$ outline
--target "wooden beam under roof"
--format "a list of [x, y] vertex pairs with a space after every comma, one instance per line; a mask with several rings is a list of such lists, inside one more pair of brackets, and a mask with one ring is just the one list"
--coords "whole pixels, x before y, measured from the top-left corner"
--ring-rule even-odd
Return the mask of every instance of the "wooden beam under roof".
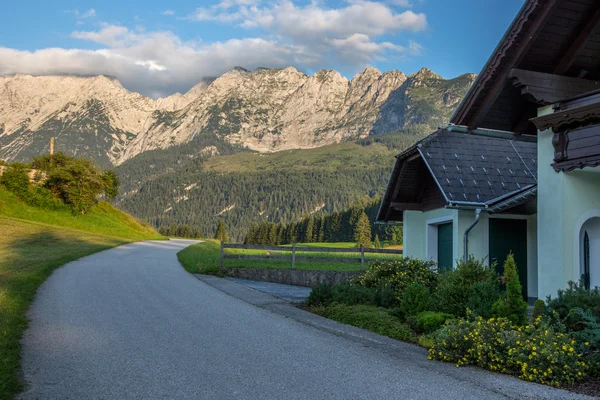
[[[560, 0], [548, 0], [547, 4], [542, 9], [535, 21], [528, 30], [527, 34], [530, 35], [526, 39], [522, 39], [525, 43], [515, 48], [512, 52], [495, 79], [493, 84], [487, 92], [478, 108], [468, 122], [467, 125], [470, 129], [475, 129], [479, 127], [482, 121], [493, 105], [503, 90], [506, 82], [513, 67], [519, 63], [525, 56], [541, 32], [543, 27], [559, 4]], [[517, 36], [524, 34], [520, 31], [520, 27], [515, 27], [515, 31], [512, 36], [506, 39], [505, 49], [496, 52], [494, 62], [499, 63], [506, 55], [506, 49], [511, 49], [511, 41], [515, 40]], [[499, 66], [489, 65], [486, 73], [492, 75]], [[540, 1], [531, 1], [529, 5], [531, 11], [535, 10]], [[526, 13], [520, 17], [522, 25], [531, 15]]]
[[413, 203], [395, 202], [391, 202], [389, 207], [399, 211], [411, 210], [416, 211], [422, 211], [422, 204], [420, 203]]
[[521, 94], [528, 96], [535, 102], [542, 105], [553, 104], [589, 92], [600, 89], [600, 81], [596, 81], [577, 78], [567, 77], [555, 74], [551, 74], [525, 70], [515, 68], [511, 70], [509, 78], [512, 80], [513, 85], [521, 90]]
[[588, 42], [591, 36], [598, 28], [600, 24], [600, 7], [598, 7], [595, 12], [591, 15], [580, 30], [578, 30], [578, 34], [574, 40], [570, 42], [568, 50], [565, 53], [559, 63], [554, 70], [554, 73], [558, 75], [562, 75], [566, 74]]

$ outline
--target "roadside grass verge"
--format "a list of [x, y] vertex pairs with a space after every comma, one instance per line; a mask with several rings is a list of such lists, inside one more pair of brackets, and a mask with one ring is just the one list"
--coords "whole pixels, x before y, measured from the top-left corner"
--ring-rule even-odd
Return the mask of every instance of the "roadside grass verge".
[[[356, 263], [296, 261], [296, 269], [301, 270], [360, 271], [360, 253], [336, 253], [302, 252], [301, 247], [325, 247], [354, 248], [354, 243], [307, 243], [299, 244], [296, 253], [296, 257], [325, 258], [356, 258]], [[218, 274], [220, 262], [220, 243], [215, 240], [206, 240], [205, 242], [193, 245], [181, 251], [178, 256], [181, 263], [190, 273], [211, 274]], [[226, 259], [223, 264], [227, 268], [253, 268], [276, 269], [291, 269], [291, 251], [269, 251], [249, 249], [226, 249], [227, 254], [271, 256], [283, 256], [290, 257], [290, 261], [272, 260], [267, 261]], [[402, 257], [398, 255], [366, 253], [364, 259], [368, 262], [376, 260], [393, 260]]]
[[26, 314], [38, 288], [55, 269], [70, 261], [132, 241], [163, 238], [152, 229], [106, 203], [101, 203], [85, 216], [74, 216], [68, 211], [49, 211], [28, 206], [11, 193], [0, 188], [0, 387], [0, 399], [11, 399], [23, 388], [19, 378], [20, 372], [20, 340], [28, 323]]

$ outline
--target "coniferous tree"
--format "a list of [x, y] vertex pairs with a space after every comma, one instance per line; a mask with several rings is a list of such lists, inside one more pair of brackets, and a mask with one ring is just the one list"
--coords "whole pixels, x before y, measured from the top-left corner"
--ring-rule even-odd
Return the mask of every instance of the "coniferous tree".
[[192, 233], [192, 237], [195, 238], [202, 238], [202, 232], [200, 228], [197, 227], [193, 229]]
[[186, 224], [184, 224], [179, 227], [179, 237], [187, 238], [191, 238], [192, 236], [192, 230], [190, 226]]
[[297, 230], [297, 226], [293, 221], [290, 225], [288, 233], [288, 243], [290, 244], [297, 243], [298, 241]]
[[277, 226], [275, 223], [271, 223], [269, 228], [269, 232], [268, 236], [269, 240], [269, 245], [277, 245]]
[[366, 213], [362, 212], [357, 220], [356, 225], [354, 231], [354, 240], [358, 246], [371, 247], [371, 233], [370, 222], [368, 217]]
[[305, 235], [304, 242], [306, 243], [310, 243], [315, 241], [314, 238], [314, 232], [315, 224], [314, 217], [310, 217], [307, 222], [306, 225]]
[[322, 216], [320, 220], [318, 236], [317, 241], [319, 242], [323, 242], [325, 241], [326, 223], [327, 220], [325, 216]]
[[217, 229], [215, 236], [215, 239], [220, 241], [227, 242], [228, 242], [228, 238], [225, 226], [223, 221], [221, 219], [218, 224]]
[[379, 237], [378, 233], [377, 235], [376, 233], [375, 238], [373, 243], [373, 247], [377, 248], [381, 248], [381, 243]]

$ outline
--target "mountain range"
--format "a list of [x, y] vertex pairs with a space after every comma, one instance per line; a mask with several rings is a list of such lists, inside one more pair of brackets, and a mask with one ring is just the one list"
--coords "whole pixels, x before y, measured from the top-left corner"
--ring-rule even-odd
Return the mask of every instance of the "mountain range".
[[367, 68], [349, 80], [336, 71], [324, 70], [310, 76], [293, 68], [247, 70], [237, 67], [217, 78], [204, 79], [184, 94], [176, 93], [166, 98], [152, 99], [127, 90], [115, 78], [104, 76], [41, 76], [19, 75], [0, 77], [0, 159], [23, 161], [48, 149], [49, 137], [55, 137], [57, 150], [72, 154], [90, 157], [104, 165], [118, 165], [144, 152], [163, 149], [191, 142], [198, 136], [213, 135], [232, 145], [261, 152], [313, 148], [421, 124], [434, 128], [445, 122], [474, 79], [473, 73], [447, 80], [425, 68], [409, 76], [396, 70], [383, 73], [374, 68]]

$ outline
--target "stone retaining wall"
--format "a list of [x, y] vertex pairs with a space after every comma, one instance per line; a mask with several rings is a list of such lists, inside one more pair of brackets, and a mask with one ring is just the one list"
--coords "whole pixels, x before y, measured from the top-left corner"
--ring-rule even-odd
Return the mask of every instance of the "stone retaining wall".
[[309, 287], [313, 287], [323, 282], [327, 282], [335, 284], [346, 281], [360, 274], [360, 272], [321, 271], [295, 270], [261, 269], [247, 268], [227, 268], [225, 271], [228, 276], [238, 278], [277, 283]]

